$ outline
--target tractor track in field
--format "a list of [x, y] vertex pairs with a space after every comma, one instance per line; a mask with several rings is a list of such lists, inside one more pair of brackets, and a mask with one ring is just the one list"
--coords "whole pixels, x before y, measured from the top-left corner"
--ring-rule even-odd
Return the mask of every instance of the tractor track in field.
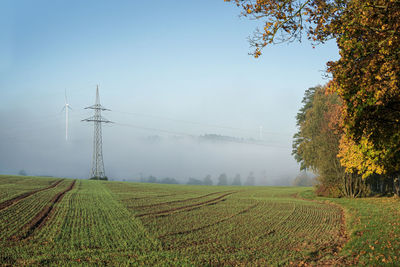
[[[125, 202], [128, 202], [132, 200], [140, 200], [144, 199], [161, 198], [163, 197], [174, 196], [178, 194], [166, 194], [164, 195], [159, 195], [151, 196], [137, 197], [133, 197], [122, 200]], [[138, 207], [142, 207], [144, 206], [140, 206]]]
[[13, 236], [11, 239], [18, 241], [20, 240], [24, 240], [28, 238], [33, 234], [35, 230], [39, 229], [43, 226], [45, 222], [49, 217], [50, 213], [52, 212], [55, 205], [56, 204], [61, 201], [65, 194], [74, 188], [76, 181], [75, 179], [70, 185], [69, 187], [62, 191], [58, 193], [51, 199], [50, 204], [45, 206], [40, 212], [36, 214], [34, 218], [28, 223], [23, 226], [22, 229], [27, 229], [22, 235], [18, 236]]
[[187, 234], [205, 229], [224, 222], [233, 218], [236, 216], [249, 212], [249, 211], [257, 206], [258, 206], [258, 204], [254, 204], [239, 212], [231, 215], [231, 216], [226, 217], [213, 223], [201, 226], [202, 227], [195, 228], [188, 230], [170, 233], [157, 237], [161, 239], [162, 239], [169, 236], [181, 235], [182, 234]]
[[65, 179], [60, 179], [62, 180], [59, 180], [49, 186], [42, 188], [30, 191], [17, 196], [13, 198], [0, 203], [0, 211], [7, 208], [7, 207], [11, 206], [16, 203], [23, 199], [28, 197], [36, 193], [53, 188], [60, 184]]
[[144, 213], [136, 215], [136, 217], [140, 217], [152, 215], [158, 215], [167, 213], [181, 210], [191, 208], [197, 207], [213, 203], [218, 202], [218, 200], [222, 201], [223, 197], [224, 198], [236, 192], [230, 192], [225, 194], [224, 194], [212, 199], [198, 203], [194, 203], [189, 205], [164, 210], [153, 212]]
[[220, 192], [215, 192], [204, 195], [203, 195], [196, 197], [179, 200], [170, 201], [166, 202], [164, 202], [153, 204], [138, 206], [134, 207], [138, 209], [145, 208], [155, 207], [159, 206], [166, 205], [174, 203], [180, 203], [192, 200], [201, 199], [206, 197], [209, 196], [221, 193], [228, 192], [230, 191], [218, 191]]
[[218, 204], [219, 203], [227, 200], [227, 198], [217, 199], [216, 201], [205, 204], [197, 205], [192, 207], [186, 208], [187, 207], [186, 205], [184, 209], [175, 210], [171, 212], [164, 213], [155, 215], [154, 217], [166, 217], [172, 215], [174, 215], [181, 212], [186, 212], [191, 211], [205, 207]]

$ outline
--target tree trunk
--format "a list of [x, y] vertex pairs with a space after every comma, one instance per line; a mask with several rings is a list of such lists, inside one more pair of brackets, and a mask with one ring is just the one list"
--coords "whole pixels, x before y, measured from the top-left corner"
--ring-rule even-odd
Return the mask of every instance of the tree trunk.
[[393, 186], [394, 192], [396, 196], [400, 197], [400, 181], [399, 174], [398, 176], [397, 174], [393, 180]]

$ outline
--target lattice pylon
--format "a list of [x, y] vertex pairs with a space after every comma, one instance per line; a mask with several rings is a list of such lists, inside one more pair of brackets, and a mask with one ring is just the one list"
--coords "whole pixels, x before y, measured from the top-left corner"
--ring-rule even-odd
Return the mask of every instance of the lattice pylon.
[[92, 122], [94, 123], [94, 130], [93, 149], [93, 153], [91, 174], [91, 178], [96, 179], [106, 179], [104, 164], [103, 160], [102, 145], [102, 123], [112, 123], [112, 122], [101, 116], [101, 111], [110, 111], [100, 104], [99, 90], [97, 85], [96, 90], [96, 101], [94, 105], [84, 108], [87, 109], [94, 109], [94, 116], [81, 121]]

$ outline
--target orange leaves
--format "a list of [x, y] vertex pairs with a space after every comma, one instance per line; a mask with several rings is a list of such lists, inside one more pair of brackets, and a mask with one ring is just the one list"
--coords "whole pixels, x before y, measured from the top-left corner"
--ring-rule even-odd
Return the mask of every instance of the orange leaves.
[[329, 70], [332, 74], [336, 83], [340, 85], [336, 91], [344, 101], [344, 108], [343, 112], [347, 136], [346, 140], [342, 139], [340, 154], [342, 164], [349, 170], [353, 170], [366, 177], [373, 173], [381, 174], [395, 171], [399, 169], [398, 159], [400, 155], [398, 140], [400, 129], [397, 119], [400, 115], [399, 103], [400, 99], [400, 61], [397, 56], [400, 52], [400, 2], [385, 3], [388, 8], [376, 6], [376, 1], [366, 0], [364, 1], [351, 1], [347, 7], [348, 11], [340, 18], [341, 23], [334, 26], [337, 33], [337, 40], [341, 58], [337, 61], [329, 64]]
[[[252, 55], [257, 58], [261, 55], [262, 49], [266, 46], [273, 43], [300, 40], [303, 29], [307, 34], [307, 38], [315, 45], [335, 37], [339, 49], [340, 59], [334, 62], [328, 62], [328, 71], [332, 74], [335, 85], [329, 90], [338, 94], [343, 102], [343, 107], [341, 111], [343, 118], [343, 126], [346, 131], [348, 140], [342, 142], [341, 157], [342, 161], [349, 169], [354, 169], [365, 177], [373, 173], [395, 172], [400, 170], [400, 127], [399, 123], [400, 111], [400, 1], [396, 0], [343, 0], [287, 0], [283, 1], [269, 0], [224, 0], [233, 2], [242, 7], [242, 14], [251, 18], [265, 20], [264, 28], [255, 32], [249, 43], [254, 48]], [[349, 143], [350, 138], [353, 143]]]
[[242, 8], [242, 16], [250, 17], [253, 19], [262, 19], [266, 22], [272, 22], [264, 27], [263, 31], [255, 31], [253, 38], [250, 39], [250, 44], [255, 50], [252, 54], [256, 57], [261, 56], [261, 49], [270, 44], [297, 40], [301, 39], [302, 32], [305, 28], [309, 38], [313, 37], [315, 42], [321, 42], [327, 39], [332, 33], [328, 25], [331, 20], [332, 14], [338, 12], [339, 9], [334, 1], [328, 4], [324, 1], [306, 0], [288, 0], [284, 1], [268, 0], [224, 0], [227, 2], [233, 2]]
[[339, 149], [340, 148], [338, 156], [342, 165], [343, 165], [350, 174], [355, 172], [361, 175], [365, 178], [375, 173], [378, 174], [382, 174], [386, 172], [382, 164], [382, 160], [383, 152], [375, 150], [375, 148], [371, 141], [366, 138], [362, 138], [360, 142], [356, 143], [352, 138], [348, 137], [348, 135], [343, 135], [340, 141]]

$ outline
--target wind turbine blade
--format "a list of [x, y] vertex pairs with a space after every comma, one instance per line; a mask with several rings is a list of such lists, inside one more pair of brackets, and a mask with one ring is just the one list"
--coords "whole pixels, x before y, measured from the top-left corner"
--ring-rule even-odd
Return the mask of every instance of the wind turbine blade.
[[67, 99], [67, 96], [66, 89], [65, 90], [65, 101], [66, 105], [68, 103]]

